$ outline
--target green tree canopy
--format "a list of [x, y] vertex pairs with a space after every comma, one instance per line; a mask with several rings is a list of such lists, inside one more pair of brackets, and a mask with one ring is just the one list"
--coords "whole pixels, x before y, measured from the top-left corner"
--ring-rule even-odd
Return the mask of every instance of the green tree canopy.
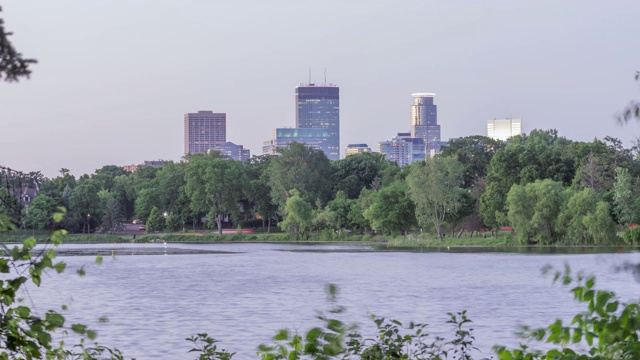
[[280, 156], [272, 158], [269, 168], [269, 185], [271, 189], [271, 196], [274, 203], [278, 205], [280, 213], [283, 214], [290, 190], [295, 189], [299, 191], [302, 198], [309, 203], [314, 204], [318, 199], [323, 206], [331, 197], [331, 165], [325, 154], [320, 150], [314, 149], [304, 144], [293, 142], [288, 148], [280, 150]]
[[58, 204], [55, 199], [45, 194], [39, 194], [27, 208], [27, 215], [25, 219], [27, 227], [38, 230], [42, 230], [49, 229], [53, 223], [52, 222], [52, 217], [57, 208]]
[[260, 156], [255, 156], [248, 160], [245, 165], [249, 180], [249, 185], [247, 195], [258, 213], [262, 218], [264, 228], [265, 222], [270, 233], [271, 221], [277, 211], [278, 207], [272, 200], [268, 169], [273, 158], [273, 155], [264, 155]]
[[343, 159], [331, 162], [331, 166], [333, 175], [333, 193], [336, 194], [340, 191], [343, 191], [348, 199], [356, 199], [363, 188], [371, 188], [375, 179], [380, 177], [382, 172], [386, 167], [390, 166], [384, 155], [377, 153], [362, 153], [347, 156]]
[[565, 138], [559, 137], [556, 130], [534, 130], [528, 135], [520, 135], [510, 138], [509, 143], [495, 154], [491, 160], [486, 178], [486, 192], [481, 198], [480, 211], [486, 224], [491, 227], [496, 227], [502, 225], [507, 221], [505, 205], [507, 195], [512, 185], [517, 184], [525, 185], [536, 180], [550, 179], [567, 186], [571, 184], [575, 176], [575, 162], [567, 150], [571, 142]]
[[549, 244], [558, 240], [561, 234], [557, 229], [557, 224], [560, 213], [565, 203], [566, 194], [561, 183], [549, 179], [545, 179], [522, 185], [514, 184], [507, 195], [508, 218], [515, 231], [518, 238], [523, 244], [528, 244], [532, 242], [539, 242], [545, 244]]
[[311, 229], [312, 221], [313, 219], [311, 205], [300, 196], [300, 192], [296, 189], [292, 189], [286, 203], [284, 219], [279, 225], [282, 229], [296, 239], [306, 239]]
[[192, 156], [187, 166], [185, 178], [186, 182], [185, 191], [190, 200], [191, 209], [196, 213], [215, 214], [219, 234], [222, 234], [222, 222], [226, 214], [239, 214], [238, 203], [243, 197], [248, 181], [242, 163], [228, 159], [221, 159], [215, 156], [198, 154]]
[[78, 182], [78, 184], [73, 191], [70, 198], [70, 206], [74, 219], [80, 224], [84, 224], [87, 232], [91, 232], [91, 224], [94, 223], [98, 224], [100, 222], [101, 202], [97, 189], [93, 183], [89, 179], [85, 179]]
[[447, 216], [451, 217], [459, 212], [466, 200], [460, 193], [465, 168], [455, 157], [448, 157], [438, 156], [434, 158], [428, 158], [423, 162], [412, 164], [410, 173], [407, 179], [409, 197], [415, 205], [415, 214], [419, 225], [424, 226], [433, 225], [441, 241], [443, 236], [441, 227]]
[[495, 153], [506, 146], [502, 141], [483, 136], [476, 135], [454, 139], [441, 149], [440, 156], [446, 157], [453, 156], [465, 167], [462, 188], [471, 188], [477, 180], [485, 177], [491, 160]]
[[398, 181], [377, 191], [367, 192], [367, 196], [361, 197], [362, 204], [370, 202], [370, 204], [363, 213], [364, 218], [368, 220], [372, 229], [383, 231], [390, 234], [405, 232], [416, 225], [415, 211], [415, 207], [413, 203], [408, 197], [406, 183]]

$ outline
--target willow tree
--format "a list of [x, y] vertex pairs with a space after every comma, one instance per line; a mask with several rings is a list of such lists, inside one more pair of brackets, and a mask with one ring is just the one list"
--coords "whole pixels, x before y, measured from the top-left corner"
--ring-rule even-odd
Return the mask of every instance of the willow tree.
[[409, 197], [415, 205], [415, 212], [416, 218], [421, 226], [433, 224], [441, 241], [443, 237], [442, 226], [446, 218], [456, 214], [464, 203], [464, 199], [461, 195], [461, 188], [465, 168], [455, 157], [446, 157], [438, 156], [421, 163], [412, 164], [407, 180]]

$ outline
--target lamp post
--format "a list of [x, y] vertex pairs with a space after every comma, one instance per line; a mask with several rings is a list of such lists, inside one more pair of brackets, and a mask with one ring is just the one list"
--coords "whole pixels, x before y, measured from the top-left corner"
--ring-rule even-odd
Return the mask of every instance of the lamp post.
[[90, 215], [91, 217], [90, 213], [87, 213], [87, 234], [91, 233], [90, 232]]
[[163, 213], [165, 224], [164, 223], [164, 228], [166, 231], [166, 226], [168, 214], [166, 211]]

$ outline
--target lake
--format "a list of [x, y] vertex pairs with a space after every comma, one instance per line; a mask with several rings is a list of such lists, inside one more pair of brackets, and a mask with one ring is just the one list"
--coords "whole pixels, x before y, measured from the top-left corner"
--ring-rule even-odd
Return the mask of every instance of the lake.
[[[42, 289], [31, 287], [28, 296], [39, 309], [59, 309], [59, 305], [66, 304], [70, 309], [64, 313], [69, 323], [80, 322], [99, 330], [98, 343], [121, 349], [127, 359], [195, 359], [185, 338], [204, 331], [221, 342], [219, 347], [237, 352], [236, 359], [255, 358], [256, 347], [261, 343], [272, 344], [271, 338], [283, 326], [301, 332], [320, 323], [315, 318], [317, 310], [328, 309], [324, 288], [331, 282], [340, 288], [338, 303], [347, 309], [345, 318], [360, 325], [361, 333], [373, 335], [375, 330], [370, 315], [427, 323], [431, 334], [452, 336], [446, 313], [467, 310], [475, 328], [476, 344], [485, 356], [492, 355], [491, 346], [498, 344], [515, 346], [520, 342], [514, 334], [520, 325], [545, 326], [557, 318], [567, 319], [583, 308], [572, 301], [568, 289], [552, 284], [550, 277], [543, 277], [540, 270], [545, 264], [561, 268], [566, 262], [575, 270], [584, 270], [597, 275], [597, 284], [617, 292], [624, 300], [637, 299], [640, 286], [630, 274], [615, 271], [614, 267], [626, 261], [640, 262], [638, 253], [549, 255], [484, 252], [471, 253], [376, 251], [367, 246], [346, 245], [230, 244], [170, 244], [64, 245], [61, 249], [121, 249], [117, 258], [105, 257], [102, 265], [97, 265], [91, 256], [60, 257], [69, 265], [63, 274], [44, 277]], [[135, 248], [148, 247], [161, 252], [167, 250], [207, 250], [227, 253], [173, 255], [139, 255]], [[79, 277], [75, 271], [83, 266], [87, 276]], [[97, 323], [101, 315], [109, 319], [108, 323]]]

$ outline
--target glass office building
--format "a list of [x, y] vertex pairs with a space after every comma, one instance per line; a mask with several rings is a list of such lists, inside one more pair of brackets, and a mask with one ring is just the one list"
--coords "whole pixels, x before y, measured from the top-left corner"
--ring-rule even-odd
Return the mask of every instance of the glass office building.
[[276, 128], [272, 139], [264, 142], [263, 147], [263, 154], [277, 154], [277, 148], [287, 148], [292, 142], [303, 143], [312, 148], [320, 150], [326, 154], [330, 151], [329, 134], [329, 130], [322, 128]]
[[243, 145], [238, 145], [232, 142], [227, 142], [221, 145], [216, 145], [206, 152], [208, 153], [212, 150], [220, 152], [222, 155], [226, 157], [236, 161], [240, 161], [244, 163], [250, 158], [250, 150], [243, 147]]
[[428, 153], [427, 147], [423, 139], [421, 138], [412, 137], [411, 133], [398, 133], [397, 136], [388, 141], [380, 142], [378, 149], [380, 153], [385, 155], [386, 159], [395, 162], [401, 167], [410, 164], [415, 161], [424, 161]]
[[[324, 129], [327, 137], [322, 143], [321, 148], [330, 160], [340, 160], [340, 136], [339, 95], [339, 87], [334, 85], [326, 85], [306, 84], [295, 87], [296, 117], [296, 126], [297, 130], [310, 129]], [[299, 134], [317, 134], [317, 132], [303, 132]], [[297, 136], [301, 139], [305, 137]]]

